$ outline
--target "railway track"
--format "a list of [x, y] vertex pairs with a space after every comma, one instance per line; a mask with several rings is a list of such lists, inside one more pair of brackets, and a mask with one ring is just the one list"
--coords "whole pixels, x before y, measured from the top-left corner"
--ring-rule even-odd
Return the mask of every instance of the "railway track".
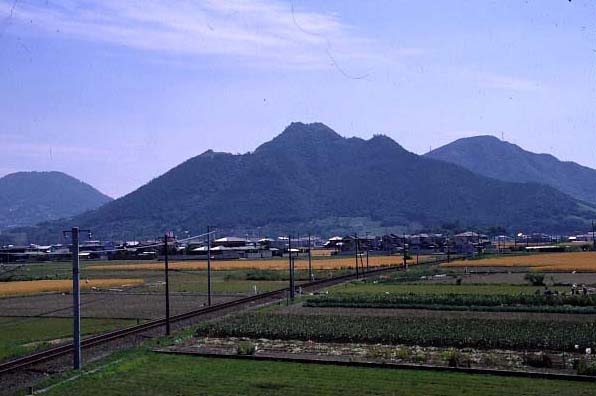
[[[272, 299], [283, 299], [290, 289], [287, 287], [280, 289], [206, 307], [176, 315], [170, 317], [171, 323], [177, 322], [252, 303], [263, 302]], [[8, 361], [0, 364], [0, 376], [12, 372], [52, 360], [71, 353], [73, 349], [71, 343], [55, 347]], [[165, 317], [134, 326], [84, 338], [81, 343], [82, 348], [86, 349], [132, 335], [138, 334], [164, 326], [166, 322]], [[306, 291], [340, 283], [357, 278], [355, 273], [313, 281], [296, 285]], [[398, 269], [402, 267], [391, 266], [382, 268], [372, 269], [366, 272], [367, 276], [374, 275]]]

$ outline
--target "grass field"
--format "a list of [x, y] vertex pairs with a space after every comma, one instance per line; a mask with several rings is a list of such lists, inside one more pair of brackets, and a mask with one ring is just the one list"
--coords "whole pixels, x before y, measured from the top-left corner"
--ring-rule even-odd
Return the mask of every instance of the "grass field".
[[[264, 259], [262, 260], [214, 260], [212, 263], [212, 270], [239, 270], [254, 269], [277, 270], [286, 270], [288, 267], [288, 259]], [[355, 264], [355, 257], [342, 257], [340, 258], [328, 258], [312, 260], [312, 265], [314, 269], [323, 270], [328, 270], [346, 268], [354, 268]], [[157, 262], [139, 264], [91, 265], [86, 268], [89, 270], [122, 270], [163, 270], [165, 264]], [[169, 268], [175, 270], [207, 270], [207, 261], [181, 261], [169, 263]], [[401, 256], [370, 256], [369, 261], [369, 266], [384, 266], [401, 264], [403, 260]], [[301, 270], [308, 269], [308, 260], [304, 259], [295, 260], [295, 269]], [[410, 265], [416, 262], [415, 258], [409, 261]], [[426, 259], [426, 257], [420, 257], [420, 261]], [[363, 261], [365, 264], [365, 257]]]
[[[470, 285], [440, 284], [385, 284], [381, 283], [375, 284], [371, 282], [366, 283], [354, 282], [339, 285], [329, 288], [329, 293], [383, 293], [406, 294], [410, 293], [419, 294], [472, 294], [485, 295], [522, 294], [534, 294], [536, 290], [544, 291], [542, 287], [519, 285], [495, 284]], [[567, 287], [548, 287], [552, 290], [569, 291]]]
[[[72, 292], [72, 280], [36, 280], [34, 281], [26, 281], [0, 282], [0, 296], [31, 294], [46, 292]], [[143, 279], [133, 278], [135, 279], [120, 279], [103, 279], [81, 280], [80, 285], [81, 289], [120, 287], [126, 287], [140, 285], [144, 283]]]
[[[58, 340], [72, 336], [72, 319], [68, 318], [26, 318], [0, 317], [0, 360], [6, 359], [27, 353], [39, 349], [43, 349], [51, 346], [50, 342], [54, 340]], [[100, 319], [81, 319], [81, 327], [83, 335], [87, 335], [136, 324], [136, 321], [124, 320]]]
[[594, 384], [588, 383], [449, 373], [403, 370], [340, 367], [336, 366], [298, 364], [281, 362], [260, 362], [223, 359], [209, 359], [190, 356], [168, 355], [146, 352], [130, 353], [126, 359], [75, 380], [62, 383], [45, 393], [49, 396], [143, 395], [148, 396], [246, 395], [250, 396], [277, 395], [295, 396], [312, 395], [339, 395], [343, 396], [358, 395], [397, 395], [444, 396], [468, 394], [489, 396], [504, 395], [568, 395], [581, 396], [594, 395]]
[[572, 252], [569, 253], [531, 254], [526, 255], [503, 257], [495, 257], [483, 259], [466, 261], [466, 260], [455, 261], [450, 263], [442, 264], [443, 267], [457, 268], [470, 267], [468, 268], [483, 267], [528, 267], [536, 271], [569, 271], [596, 272], [596, 252]]

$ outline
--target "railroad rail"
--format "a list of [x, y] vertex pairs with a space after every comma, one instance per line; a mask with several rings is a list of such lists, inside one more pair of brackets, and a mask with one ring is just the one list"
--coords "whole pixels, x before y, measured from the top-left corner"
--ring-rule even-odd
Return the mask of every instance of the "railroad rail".
[[[226, 302], [216, 304], [169, 317], [171, 323], [177, 322], [247, 304], [277, 297], [282, 300], [291, 288], [288, 287]], [[65, 344], [21, 357], [0, 364], [0, 376], [10, 372], [52, 360], [71, 353], [73, 349], [72, 344]], [[81, 342], [81, 347], [85, 349], [119, 339], [128, 336], [140, 333], [166, 325], [166, 318], [161, 318], [137, 325], [84, 338]], [[303, 289], [318, 288], [343, 282], [357, 278], [357, 274], [353, 273], [329, 278], [312, 281], [296, 285]], [[363, 276], [374, 275], [402, 268], [401, 266], [390, 266], [367, 270]], [[420, 264], [439, 264], [447, 260], [440, 259]]]

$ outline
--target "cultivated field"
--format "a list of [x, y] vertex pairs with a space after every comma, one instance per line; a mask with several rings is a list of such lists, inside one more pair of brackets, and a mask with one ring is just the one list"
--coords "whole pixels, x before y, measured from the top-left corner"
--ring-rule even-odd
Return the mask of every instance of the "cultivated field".
[[515, 256], [493, 257], [484, 259], [472, 260], [461, 260], [441, 265], [446, 268], [461, 268], [466, 267], [470, 268], [483, 267], [526, 267], [536, 271], [552, 272], [563, 271], [596, 272], [596, 252], [573, 252], [569, 253], [530, 254]]
[[[231, 344], [231, 354], [240, 353], [241, 344], [266, 346], [283, 358], [302, 353], [309, 348], [316, 350], [311, 356], [343, 356], [344, 361], [365, 361], [516, 370], [548, 370], [572, 374], [596, 373], [596, 361], [583, 355], [584, 348], [596, 346], [596, 304], [591, 296], [569, 296], [570, 281], [592, 285], [596, 278], [588, 274], [550, 274], [545, 279], [551, 292], [558, 291], [561, 295], [555, 299], [544, 295], [545, 286], [530, 286], [522, 273], [463, 276], [451, 268], [423, 265], [405, 271], [396, 269], [382, 275], [331, 287], [315, 296], [299, 296], [295, 304], [281, 303], [200, 326], [194, 337], [176, 341], [175, 348], [194, 348], [209, 339]], [[533, 380], [458, 374], [456, 384], [454, 374], [393, 370], [212, 359], [207, 361], [199, 357], [162, 355], [149, 351], [154, 345], [118, 356], [124, 361], [52, 389], [46, 394], [83, 395], [127, 393], [192, 395], [202, 388], [204, 394], [271, 394], [390, 394], [407, 390], [409, 394], [440, 395], [461, 394], [465, 386], [473, 386], [476, 393], [488, 394], [542, 394], [591, 394], [593, 388], [582, 383]], [[82, 279], [142, 279], [144, 283], [117, 291], [89, 291], [83, 294], [83, 316], [115, 327], [163, 316], [164, 308], [163, 262], [105, 262], [83, 264]], [[14, 330], [24, 337], [13, 343], [19, 347], [6, 353], [16, 354], [48, 346], [46, 342], [70, 336], [68, 327], [62, 332], [46, 331], [34, 321], [61, 320], [69, 324], [70, 296], [57, 294], [7, 297], [0, 299], [0, 321], [14, 322], [19, 314], [38, 315], [50, 310], [52, 318], [23, 318]], [[219, 302], [259, 292], [286, 287], [288, 283], [287, 259], [213, 261], [213, 298]], [[171, 262], [170, 282], [172, 313], [184, 312], [201, 306], [206, 300], [206, 262]], [[353, 271], [354, 257], [334, 257], [313, 260], [316, 280]], [[370, 266], [401, 264], [402, 256], [369, 257]], [[302, 282], [308, 280], [307, 259], [296, 260], [297, 278]], [[55, 270], [57, 276], [68, 275], [68, 267], [47, 265], [45, 271]], [[39, 267], [18, 276], [43, 276], [43, 270]], [[295, 371], [296, 376], [309, 384], [306, 390], [288, 374]], [[366, 372], [366, 393], [361, 382], [351, 379]], [[159, 348], [171, 341], [159, 340]], [[553, 258], [554, 254], [530, 256]], [[349, 384], [347, 391], [337, 384]]]
[[[212, 269], [217, 271], [226, 270], [241, 270], [252, 269], [275, 270], [286, 270], [288, 267], [288, 259], [264, 259], [262, 260], [216, 260], [212, 261]], [[323, 270], [332, 270], [348, 268], [355, 268], [355, 257], [342, 257], [340, 258], [329, 258], [312, 260], [312, 265], [314, 269]], [[164, 270], [164, 264], [155, 262], [143, 264], [90, 265], [87, 269], [94, 270]], [[169, 268], [173, 270], [207, 270], [207, 261], [175, 261], [169, 263]], [[382, 266], [397, 265], [403, 262], [402, 256], [369, 256], [369, 266]], [[295, 262], [295, 269], [300, 270], [308, 269], [308, 260], [298, 258]], [[366, 264], [366, 259], [362, 257], [362, 262], [359, 261], [359, 265]], [[410, 265], [416, 262], [415, 258], [408, 261]], [[425, 260], [429, 257], [420, 257], [421, 262]]]
[[[48, 348], [52, 346], [66, 342], [72, 337], [72, 319], [68, 318], [40, 318], [2, 317], [0, 320], [0, 361], [34, 351]], [[96, 333], [109, 331], [117, 328], [131, 326], [137, 321], [127, 320], [105, 319], [91, 319], [83, 318], [81, 321], [81, 330], [83, 335], [88, 335]]]
[[[26, 281], [0, 282], [0, 296], [20, 295], [25, 294], [31, 294], [49, 292], [72, 292], [72, 280], [36, 280], [34, 281]], [[103, 279], [81, 280], [80, 285], [81, 289], [105, 288], [120, 287], [124, 288], [144, 284], [143, 279], [134, 278], [132, 279]]]
[[[584, 349], [596, 347], [596, 297], [589, 295], [571, 295], [569, 285], [556, 280], [557, 274], [548, 277], [549, 286], [532, 286], [519, 275], [512, 284], [511, 277], [494, 277], [499, 283], [472, 284], [464, 277], [445, 269], [418, 267], [407, 272], [393, 272], [376, 279], [359, 280], [331, 287], [323, 293], [302, 298], [295, 304], [287, 306], [283, 304], [259, 311], [237, 315], [199, 327], [194, 341], [178, 347], [181, 352], [203, 350], [223, 354], [234, 353], [236, 344], [239, 351], [247, 345], [260, 345], [255, 353], [282, 358], [297, 356], [323, 357], [333, 360], [387, 362], [457, 367], [501, 369], [517, 371], [552, 371], [569, 374], [596, 375], [596, 359], [583, 353]], [[579, 281], [584, 275], [575, 274]]]

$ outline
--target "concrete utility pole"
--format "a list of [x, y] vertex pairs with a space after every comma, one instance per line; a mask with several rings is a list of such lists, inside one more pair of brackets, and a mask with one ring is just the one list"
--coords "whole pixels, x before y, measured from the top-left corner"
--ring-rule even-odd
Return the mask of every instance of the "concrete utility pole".
[[312, 266], [312, 256], [311, 251], [312, 247], [311, 240], [311, 236], [309, 233], [308, 238], [308, 259], [309, 277], [310, 281], [313, 281], [314, 280], [314, 276]]
[[295, 298], [295, 294], [294, 273], [294, 266], [292, 254], [291, 235], [288, 235], [288, 250], [289, 256], [290, 288], [290, 297], [293, 302]]
[[404, 232], [403, 237], [403, 264], [404, 270], [407, 270], [407, 260], [406, 243], [406, 236]]
[[[64, 236], [70, 233], [72, 242], [72, 265], [73, 299], [73, 368], [79, 371], [82, 367], [81, 338], [80, 311], [80, 272], [79, 249], [79, 238], [81, 230], [77, 227], [72, 227], [71, 231], [64, 231]], [[82, 230], [86, 232], [90, 235], [92, 234], [89, 230]]]
[[165, 275], [165, 301], [166, 307], [165, 305], [166, 315], [166, 335], [170, 335], [171, 331], [170, 318], [170, 312], [169, 289], [169, 268], [168, 245], [168, 241], [170, 237], [171, 233], [164, 233], [164, 253]]
[[358, 280], [359, 276], [359, 264], [358, 259], [359, 247], [358, 236], [356, 233], [354, 237], [355, 238], [355, 242], [354, 240], [355, 246], [355, 257], [356, 273], [356, 277]]
[[207, 251], [208, 259], [207, 257], [208, 263], [207, 269], [208, 275], [208, 280], [207, 284], [208, 292], [208, 306], [212, 306], [212, 294], [211, 273], [211, 231], [213, 227], [209, 226], [207, 226], [207, 230], [208, 242]]
[[81, 355], [80, 312], [80, 277], [79, 246], [79, 227], [73, 227], [71, 231], [72, 241], [72, 260], [73, 294], [73, 368], [76, 370], [80, 370], [82, 366]]
[[594, 220], [592, 220], [592, 236], [593, 246], [593, 250], [596, 251], [596, 234], [595, 229], [596, 231], [595, 225], [596, 227]]

